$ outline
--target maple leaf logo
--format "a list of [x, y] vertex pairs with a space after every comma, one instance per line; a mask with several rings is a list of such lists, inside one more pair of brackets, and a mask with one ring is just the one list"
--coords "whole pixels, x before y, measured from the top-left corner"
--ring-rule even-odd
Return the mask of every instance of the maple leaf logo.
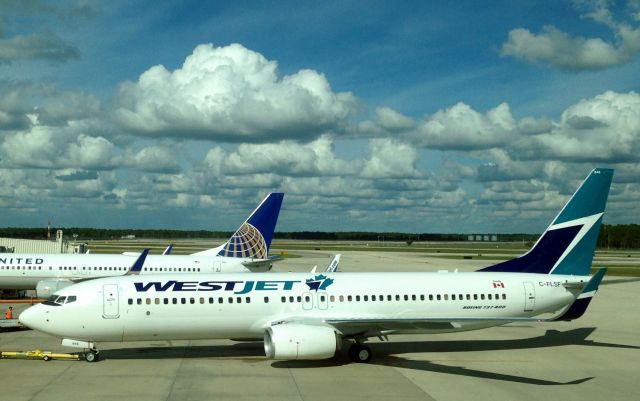
[[320, 290], [326, 290], [327, 287], [332, 284], [334, 280], [324, 275], [320, 274], [311, 279], [306, 279], [306, 284], [309, 286], [310, 290], [315, 290], [316, 292]]

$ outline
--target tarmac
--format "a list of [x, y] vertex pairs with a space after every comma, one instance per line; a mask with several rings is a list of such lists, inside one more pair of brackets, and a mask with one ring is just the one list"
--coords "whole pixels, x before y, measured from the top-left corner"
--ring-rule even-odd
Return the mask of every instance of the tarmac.
[[[607, 277], [584, 317], [571, 322], [516, 324], [463, 333], [430, 335], [392, 336], [389, 342], [370, 341], [374, 356], [370, 364], [353, 364], [342, 353], [327, 361], [275, 361], [265, 359], [262, 342], [236, 342], [229, 340], [117, 343], [99, 343], [103, 360], [91, 364], [81, 361], [0, 360], [0, 376], [3, 380], [0, 401], [135, 400], [250, 400], [394, 400], [580, 400], [631, 400], [640, 398], [640, 317], [637, 306], [640, 302], [640, 278]], [[435, 271], [444, 269], [469, 271], [492, 263], [487, 261], [440, 259], [409, 253], [385, 252], [343, 252], [339, 269], [347, 271]], [[78, 350], [62, 347], [58, 339], [30, 330], [0, 332], [0, 351], [9, 351], [38, 349], [55, 352], [73, 352]], [[318, 272], [324, 270], [332, 255], [319, 251], [296, 251], [302, 258], [285, 259], [274, 266], [275, 271], [310, 271], [315, 264]], [[14, 316], [29, 305], [14, 304]]]

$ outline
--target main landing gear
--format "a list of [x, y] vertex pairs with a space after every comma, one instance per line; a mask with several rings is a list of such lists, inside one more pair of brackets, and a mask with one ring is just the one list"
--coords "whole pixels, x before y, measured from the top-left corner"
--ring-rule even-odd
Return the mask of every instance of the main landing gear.
[[355, 343], [349, 347], [348, 352], [347, 351], [349, 357], [353, 362], [360, 363], [369, 363], [372, 357], [372, 353], [371, 349], [367, 346], [359, 343]]

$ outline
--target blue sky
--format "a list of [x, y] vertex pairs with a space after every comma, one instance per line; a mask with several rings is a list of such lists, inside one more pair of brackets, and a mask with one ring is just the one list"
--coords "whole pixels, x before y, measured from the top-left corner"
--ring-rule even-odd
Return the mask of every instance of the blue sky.
[[268, 191], [286, 192], [278, 230], [361, 230], [423, 232], [541, 232], [593, 166], [607, 166], [617, 169], [605, 223], [637, 223], [640, 218], [640, 94], [640, 1], [468, 2], [243, 2], [188, 1], [163, 4], [148, 2], [49, 1], [0, 1], [0, 226], [43, 226], [50, 218], [55, 225], [131, 228], [234, 229]]

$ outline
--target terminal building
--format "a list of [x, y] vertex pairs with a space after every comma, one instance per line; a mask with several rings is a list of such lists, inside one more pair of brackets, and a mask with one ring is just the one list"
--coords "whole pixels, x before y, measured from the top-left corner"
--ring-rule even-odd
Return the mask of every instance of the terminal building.
[[85, 244], [79, 243], [71, 243], [63, 239], [63, 230], [57, 230], [55, 240], [37, 240], [6, 238], [0, 238], [0, 253], [18, 253], [22, 254], [29, 253], [59, 254], [64, 253], [85, 253]]

